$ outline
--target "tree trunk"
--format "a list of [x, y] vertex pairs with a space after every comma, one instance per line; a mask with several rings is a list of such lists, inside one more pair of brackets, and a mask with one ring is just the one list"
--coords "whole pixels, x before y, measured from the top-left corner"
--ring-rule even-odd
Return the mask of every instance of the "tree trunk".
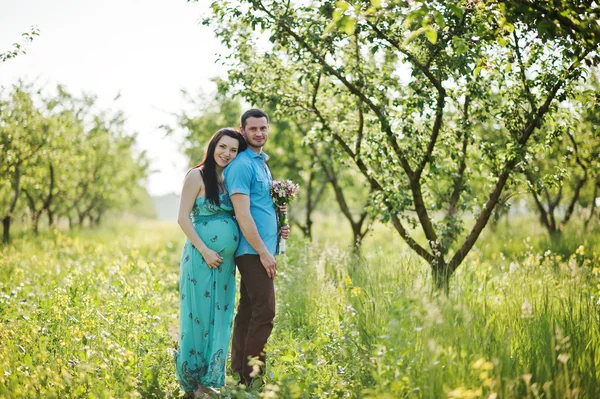
[[[319, 162], [321, 165], [333, 190], [340, 209], [350, 224], [353, 232], [353, 251], [356, 253], [360, 252], [360, 247], [362, 243], [362, 239], [368, 230], [363, 232], [362, 228], [367, 217], [366, 211], [363, 211], [358, 221], [355, 221], [349, 206], [347, 202], [342, 188], [338, 181], [337, 173], [334, 169], [332, 164], [328, 164], [327, 160], [323, 157], [319, 157]], [[373, 189], [370, 190], [369, 196], [373, 193]]]
[[35, 211], [32, 216], [32, 222], [34, 235], [38, 235], [39, 233], [39, 222], [41, 214], [41, 210], [37, 211]]
[[[360, 216], [358, 222], [355, 222], [351, 220], [351, 224], [353, 232], [353, 252], [357, 255], [359, 255], [362, 244], [364, 238], [368, 232], [370, 223], [367, 222], [368, 214], [365, 209]], [[363, 230], [365, 223], [366, 221], [366, 226]]]
[[311, 214], [306, 213], [308, 214], [306, 216], [305, 225], [303, 230], [304, 236], [310, 240], [308, 241], [312, 241], [312, 226], [313, 222], [312, 221]]
[[36, 205], [35, 200], [33, 197], [27, 190], [23, 189], [23, 191], [29, 203], [29, 207], [32, 213], [31, 214], [31, 219], [34, 235], [38, 235], [39, 231], [39, 218], [42, 211], [42, 209], [36, 209]]
[[553, 247], [556, 248], [561, 244], [562, 240], [562, 232], [559, 227], [558, 229], [550, 230], [549, 233], [550, 240]]
[[8, 212], [5, 216], [3, 220], [3, 243], [8, 243], [10, 240], [9, 230], [10, 230], [11, 219], [17, 203], [19, 197], [20, 187], [20, 179], [21, 175], [20, 170], [20, 164], [17, 164], [15, 170], [13, 185], [14, 193], [14, 197], [9, 208]]
[[45, 210], [47, 211], [48, 223], [49, 227], [51, 228], [55, 227], [56, 221], [54, 218], [54, 214], [49, 208]]
[[449, 294], [449, 286], [450, 278], [453, 274], [453, 270], [447, 265], [442, 256], [436, 256], [436, 258], [431, 265], [433, 283], [436, 290]]
[[311, 241], [312, 241], [312, 214], [313, 208], [312, 203], [313, 183], [315, 175], [314, 171], [311, 171], [306, 185], [305, 216], [305, 224], [303, 225], [299, 224], [303, 233], [303, 235]]
[[595, 213], [596, 201], [596, 199], [598, 195], [598, 190], [600, 186], [600, 180], [597, 180], [595, 183], [590, 206], [590, 212], [588, 218], [585, 220], [584, 225], [584, 231], [587, 231], [589, 224], [593, 217]]
[[9, 232], [10, 228], [11, 221], [11, 217], [12, 216], [8, 215], [4, 217], [3, 222], [3, 243], [6, 244], [9, 242], [10, 238]]
[[360, 252], [363, 237], [364, 237], [361, 233], [360, 228], [361, 227], [354, 223], [352, 224], [353, 236], [353, 252], [358, 255]]
[[42, 209], [46, 211], [48, 215], [48, 224], [49, 228], [55, 227], [54, 226], [53, 213], [50, 209], [51, 204], [54, 198], [54, 194], [53, 192], [55, 183], [54, 174], [54, 169], [52, 164], [50, 161], [49, 166], [49, 173], [50, 177], [49, 182], [49, 187], [48, 194], [44, 202]]

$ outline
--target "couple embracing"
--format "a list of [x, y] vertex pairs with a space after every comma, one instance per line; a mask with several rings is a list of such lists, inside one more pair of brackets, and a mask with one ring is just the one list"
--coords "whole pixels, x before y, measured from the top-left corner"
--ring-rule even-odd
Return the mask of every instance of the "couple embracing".
[[[231, 367], [233, 372], [239, 374], [240, 383], [250, 386], [254, 377], [260, 379], [265, 362], [264, 348], [272, 329], [275, 312], [274, 280], [276, 275], [276, 260], [278, 237], [288, 239], [289, 226], [278, 229], [276, 209], [270, 190], [272, 178], [267, 162], [267, 155], [261, 150], [268, 140], [269, 118], [261, 109], [250, 109], [241, 116], [240, 132], [229, 128], [219, 130], [210, 140], [202, 162], [188, 171], [184, 181], [180, 203], [178, 222], [187, 237], [180, 264], [180, 320], [179, 347], [176, 353], [176, 374], [182, 389], [187, 393], [200, 396], [224, 385], [226, 360], [231, 339]], [[235, 273], [236, 263], [241, 277], [239, 304], [231, 335], [236, 285]]]

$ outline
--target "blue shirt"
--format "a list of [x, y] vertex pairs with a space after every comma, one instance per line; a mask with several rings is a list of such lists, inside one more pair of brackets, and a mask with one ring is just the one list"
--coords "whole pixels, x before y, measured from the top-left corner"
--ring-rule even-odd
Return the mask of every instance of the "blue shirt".
[[[225, 168], [224, 173], [225, 184], [229, 195], [240, 194], [248, 195], [250, 202], [250, 212], [256, 225], [258, 232], [268, 251], [273, 255], [277, 254], [278, 228], [275, 206], [270, 191], [272, 177], [266, 163], [268, 156], [263, 152], [257, 154], [248, 147], [246, 150], [238, 154], [234, 160]], [[256, 250], [251, 246], [242, 233], [235, 257], [250, 254], [257, 254]]]

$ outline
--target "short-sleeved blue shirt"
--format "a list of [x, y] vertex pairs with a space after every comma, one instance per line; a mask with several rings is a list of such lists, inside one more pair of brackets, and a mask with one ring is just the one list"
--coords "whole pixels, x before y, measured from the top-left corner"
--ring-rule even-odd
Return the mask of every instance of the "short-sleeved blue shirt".
[[[278, 228], [275, 206], [270, 191], [272, 177], [266, 162], [268, 157], [262, 150], [260, 155], [248, 148], [239, 154], [225, 169], [224, 174], [225, 184], [229, 195], [240, 194], [248, 195], [250, 200], [250, 212], [255, 222], [260, 236], [269, 252], [273, 255], [277, 254]], [[242, 234], [235, 256], [258, 253], [250, 244]]]

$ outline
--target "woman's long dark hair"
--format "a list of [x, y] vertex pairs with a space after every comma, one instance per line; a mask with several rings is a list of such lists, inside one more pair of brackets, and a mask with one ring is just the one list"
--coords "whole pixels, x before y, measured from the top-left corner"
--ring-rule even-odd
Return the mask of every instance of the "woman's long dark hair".
[[217, 131], [210, 140], [205, 151], [202, 162], [192, 168], [193, 169], [200, 168], [205, 186], [205, 196], [211, 203], [217, 206], [220, 206], [219, 193], [219, 186], [217, 178], [216, 164], [214, 155], [217, 144], [223, 136], [228, 136], [237, 140], [239, 144], [238, 150], [238, 154], [247, 148], [247, 144], [241, 133], [234, 129], [230, 128], [224, 128]]

